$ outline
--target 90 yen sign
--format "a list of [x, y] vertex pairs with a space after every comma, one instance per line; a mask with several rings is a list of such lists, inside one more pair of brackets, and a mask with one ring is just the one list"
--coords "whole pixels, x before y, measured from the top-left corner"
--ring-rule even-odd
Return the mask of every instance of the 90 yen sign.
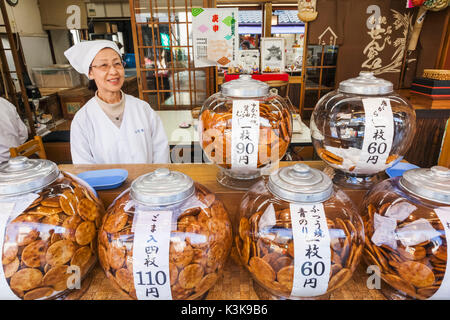
[[243, 154], [244, 152], [247, 154], [253, 154], [255, 148], [254, 144], [250, 143], [245, 144], [242, 142], [241, 142], [236, 145], [236, 146], [238, 153], [239, 154]]

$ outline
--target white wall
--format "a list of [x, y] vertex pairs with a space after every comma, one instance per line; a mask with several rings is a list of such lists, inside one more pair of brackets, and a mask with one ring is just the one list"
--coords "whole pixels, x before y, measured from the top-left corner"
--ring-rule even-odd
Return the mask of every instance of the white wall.
[[[38, 5], [37, 0], [20, 0], [16, 6], [12, 7], [5, 2], [6, 7], [8, 14], [9, 19], [13, 32], [18, 32], [22, 36], [32, 36], [45, 37], [47, 36], [45, 32], [42, 27], [41, 17]], [[0, 32], [5, 32], [5, 27], [0, 28]], [[0, 16], [1, 24], [3, 24], [3, 20]]]
[[[5, 2], [7, 8], [8, 16], [11, 26], [13, 32], [17, 32], [19, 33], [26, 64], [28, 68], [28, 73], [31, 79], [33, 79], [31, 68], [36, 67], [45, 67], [52, 64], [51, 52], [47, 34], [42, 27], [41, 18], [37, 0], [20, 0], [17, 6], [12, 7]], [[12, 55], [7, 53], [7, 57], [10, 68], [12, 71], [14, 68], [14, 63], [12, 57]], [[0, 28], [0, 32], [6, 32], [5, 27]], [[0, 14], [1, 25], [3, 23], [3, 19]], [[9, 44], [5, 43], [5, 47], [9, 47]], [[2, 41], [7, 41], [5, 36]], [[12, 78], [16, 78], [14, 73]]]

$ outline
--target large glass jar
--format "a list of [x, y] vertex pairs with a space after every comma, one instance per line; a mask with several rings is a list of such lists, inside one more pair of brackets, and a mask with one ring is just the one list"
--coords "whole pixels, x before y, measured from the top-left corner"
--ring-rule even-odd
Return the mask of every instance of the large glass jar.
[[450, 299], [450, 275], [448, 271], [448, 238], [450, 234], [450, 169], [443, 167], [436, 166], [429, 169], [414, 169], [404, 172], [402, 177], [397, 177], [383, 181], [374, 186], [368, 194], [363, 204], [363, 217], [366, 233], [366, 246], [364, 252], [364, 259], [367, 264], [376, 267], [385, 283], [381, 287], [382, 292], [388, 299]]
[[23, 157], [15, 157], [0, 166], [0, 248], [2, 248], [2, 267], [0, 271], [0, 299], [21, 299], [28, 300], [65, 298], [72, 290], [80, 289], [85, 278], [97, 261], [97, 250], [96, 245], [97, 233], [104, 211], [103, 206], [93, 190], [83, 181], [68, 173], [60, 172], [56, 164], [48, 160], [30, 159]]
[[294, 166], [282, 168], [257, 183], [247, 191], [241, 202], [239, 225], [235, 227], [239, 232], [234, 238], [242, 264], [248, 269], [256, 283], [255, 290], [261, 299], [328, 299], [331, 292], [346, 283], [351, 277], [359, 262], [364, 243], [364, 234], [362, 222], [353, 203], [344, 192], [333, 186], [331, 179], [322, 172], [303, 164], [295, 164]]
[[290, 143], [292, 135], [292, 116], [288, 106], [283, 98], [273, 93], [269, 93], [269, 86], [264, 82], [252, 79], [250, 75], [241, 75], [239, 79], [222, 84], [222, 91], [211, 96], [205, 101], [201, 110], [199, 121], [199, 135], [201, 146], [209, 160], [221, 167], [217, 177], [218, 183], [234, 189], [246, 190], [260, 178], [262, 169], [272, 163], [278, 162], [285, 154]]
[[164, 168], [160, 168], [136, 179], [128, 190], [121, 194], [108, 209], [99, 234], [99, 260], [107, 276], [118, 289], [133, 299], [163, 299], [168, 300], [197, 299], [202, 298], [213, 285], [221, 274], [232, 244], [231, 225], [227, 212], [221, 201], [203, 186], [182, 173]]
[[331, 92], [321, 98], [315, 107], [310, 122], [311, 134], [314, 147], [321, 159], [338, 171], [333, 181], [336, 183], [357, 188], [368, 188], [379, 180], [377, 174], [392, 166], [401, 160], [409, 148], [415, 133], [415, 111], [407, 100], [395, 93], [391, 82], [377, 78], [371, 72], [361, 72], [359, 77], [344, 81], [339, 84], [339, 89]]

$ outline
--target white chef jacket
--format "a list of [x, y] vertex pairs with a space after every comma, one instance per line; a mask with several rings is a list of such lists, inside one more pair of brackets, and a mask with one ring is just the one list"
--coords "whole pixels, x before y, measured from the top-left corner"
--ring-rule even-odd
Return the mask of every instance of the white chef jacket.
[[13, 147], [17, 147], [22, 144], [27, 140], [28, 136], [28, 130], [26, 126], [20, 118], [17, 112], [16, 107], [4, 98], [0, 98], [0, 163], [9, 160], [10, 156], [9, 148]]
[[72, 160], [73, 164], [86, 164], [165, 163], [169, 163], [169, 151], [168, 140], [161, 119], [148, 103], [129, 95], [125, 95], [125, 105], [122, 122], [119, 128], [113, 123], [101, 108], [95, 97], [91, 98], [75, 115], [71, 125], [70, 141]]

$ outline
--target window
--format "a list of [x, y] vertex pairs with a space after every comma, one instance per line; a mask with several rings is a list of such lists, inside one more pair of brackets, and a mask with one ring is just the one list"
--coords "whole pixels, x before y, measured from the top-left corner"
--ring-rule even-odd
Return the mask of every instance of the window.
[[195, 68], [193, 61], [192, 30], [192, 19], [191, 8], [204, 6], [204, 2], [197, 0], [186, 0], [182, 2], [171, 0], [132, 0], [134, 15], [132, 13], [133, 33], [135, 40], [135, 53], [139, 59], [139, 63], [136, 67], [140, 78], [139, 87], [141, 98], [148, 102], [156, 109], [191, 109], [202, 104], [206, 97], [212, 94], [209, 82], [209, 78], [212, 73], [212, 68]]
[[303, 110], [312, 111], [316, 103], [321, 97], [334, 89], [335, 85], [336, 64], [337, 62], [338, 46], [309, 45], [306, 60], [306, 64], [305, 68], [306, 72], [305, 77], [305, 98], [303, 108]]

